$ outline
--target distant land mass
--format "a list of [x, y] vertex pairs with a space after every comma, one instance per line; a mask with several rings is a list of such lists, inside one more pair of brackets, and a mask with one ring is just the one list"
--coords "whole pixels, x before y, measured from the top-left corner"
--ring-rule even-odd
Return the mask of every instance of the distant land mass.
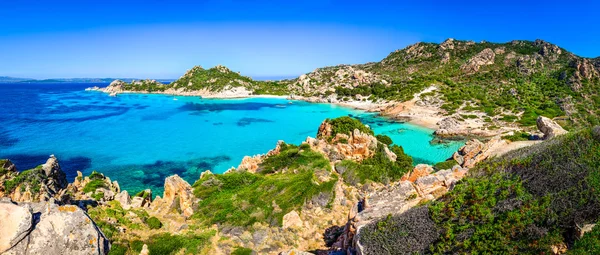
[[[117, 79], [129, 82], [132, 82], [136, 80], [141, 80], [134, 78], [64, 78], [44, 79], [40, 79], [24, 78], [4, 76], [0, 76], [0, 83], [109, 83]], [[157, 81], [162, 82], [171, 82], [175, 79], [157, 79]]]

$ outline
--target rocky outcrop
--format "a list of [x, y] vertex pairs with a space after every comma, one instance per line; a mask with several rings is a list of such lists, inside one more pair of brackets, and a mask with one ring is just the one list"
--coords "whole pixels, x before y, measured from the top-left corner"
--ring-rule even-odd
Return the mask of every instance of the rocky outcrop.
[[10, 160], [6, 159], [7, 160], [0, 160], [0, 175], [3, 175], [10, 172], [17, 172], [17, 168], [16, 167]]
[[51, 155], [45, 164], [42, 165], [42, 169], [48, 178], [47, 186], [52, 189], [56, 194], [58, 191], [67, 187], [68, 183], [67, 178], [66, 180], [66, 175], [61, 169], [57, 159], [54, 155]]
[[[331, 125], [328, 121], [324, 121], [320, 126], [317, 135], [318, 139], [309, 137], [304, 141], [313, 149], [327, 155], [331, 162], [347, 159], [358, 161], [371, 157], [375, 154], [378, 146], [377, 138], [372, 135], [364, 133], [357, 129], [355, 129], [351, 134], [342, 134], [338, 133], [335, 137], [331, 137], [332, 133], [332, 129]], [[397, 156], [387, 149], [386, 154], [391, 159]]]
[[291, 91], [292, 94], [311, 95], [322, 95], [328, 93], [335, 92], [336, 87], [352, 88], [355, 87], [375, 83], [387, 84], [388, 82], [383, 79], [378, 75], [367, 71], [358, 66], [342, 65], [316, 69], [312, 72], [303, 75], [292, 81], [288, 87]]
[[558, 124], [554, 121], [546, 117], [540, 116], [539, 116], [536, 122], [538, 128], [544, 135], [543, 139], [547, 140], [557, 136], [562, 135], [567, 133], [567, 131], [565, 130]]
[[462, 70], [466, 73], [474, 73], [478, 71], [482, 66], [495, 64], [494, 63], [495, 58], [495, 54], [493, 50], [489, 48], [485, 49], [474, 56], [461, 66], [461, 70]]
[[471, 137], [469, 136], [487, 137], [494, 136], [497, 132], [477, 128], [473, 128], [466, 124], [462, 121], [457, 120], [457, 118], [450, 116], [451, 117], [446, 117], [436, 123], [438, 125], [438, 129], [433, 133], [437, 136], [442, 138], [451, 137]]
[[421, 202], [437, 199], [452, 189], [457, 181], [461, 179], [467, 174], [468, 170], [457, 165], [450, 169], [443, 170], [433, 173], [433, 167], [422, 164], [416, 167], [399, 181], [388, 185], [376, 187], [375, 190], [364, 195], [365, 197], [351, 209], [348, 215], [348, 221], [343, 231], [331, 249], [345, 251], [349, 254], [362, 254], [362, 247], [360, 243], [360, 232], [361, 228], [372, 222], [383, 218], [391, 214], [394, 215], [403, 213]]
[[109, 242], [103, 234], [85, 212], [76, 206], [70, 205], [61, 206], [54, 204], [53, 200], [46, 202], [27, 204], [16, 204], [5, 200], [0, 202], [0, 216], [2, 220], [0, 224], [0, 253], [7, 255], [38, 254], [107, 254], [110, 248]]
[[1, 195], [10, 197], [13, 201], [20, 202], [28, 202], [47, 201], [52, 198], [62, 201], [68, 199], [65, 188], [68, 184], [65, 173], [61, 169], [57, 159], [52, 154], [45, 164], [41, 165], [36, 168], [25, 171], [19, 174], [13, 164], [6, 162], [8, 168], [13, 169], [0, 176], [4, 181], [5, 185], [0, 191]]
[[497, 138], [493, 138], [486, 143], [484, 143], [476, 139], [473, 139], [469, 141], [456, 152], [453, 155], [453, 159], [461, 166], [465, 168], [471, 168], [476, 164], [486, 159], [491, 156], [494, 150], [499, 147], [506, 146], [508, 142], [505, 140]]
[[[18, 174], [17, 169], [13, 163], [10, 160], [6, 159], [2, 159], [4, 160], [0, 160], [0, 184], [3, 184], [5, 181], [13, 178]], [[11, 192], [6, 190], [4, 185], [0, 185], [0, 197], [3, 197], [8, 195], [5, 193]]]
[[103, 89], [102, 90], [103, 92], [108, 93], [120, 93], [124, 91], [123, 87], [126, 85], [127, 85], [127, 83], [121, 80], [114, 80], [114, 81], [110, 83], [110, 85]]
[[[72, 196], [69, 198], [73, 201], [78, 201], [82, 203], [82, 205], [94, 201], [101, 203], [103, 203], [114, 200], [116, 195], [121, 192], [119, 184], [115, 181], [111, 181], [109, 177], [95, 171], [90, 174], [90, 176], [85, 176], [79, 171], [77, 171], [77, 176], [73, 183], [69, 184], [67, 188], [68, 193]], [[97, 187], [93, 190], [86, 189], [86, 187]]]
[[150, 206], [150, 209], [160, 214], [176, 213], [182, 215], [187, 218], [193, 215], [197, 200], [193, 194], [193, 191], [191, 185], [177, 175], [174, 175], [166, 178], [164, 186], [164, 193], [162, 198], [158, 197], [154, 200]]

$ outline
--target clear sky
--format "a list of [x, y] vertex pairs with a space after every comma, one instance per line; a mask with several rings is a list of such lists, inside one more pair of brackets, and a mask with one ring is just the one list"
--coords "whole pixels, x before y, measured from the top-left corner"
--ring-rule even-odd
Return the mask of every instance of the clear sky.
[[330, 0], [308, 1], [248, 0], [244, 1], [218, 0], [213, 1], [143, 0], [130, 1], [96, 0], [62, 1], [0, 0], [0, 76], [37, 78], [96, 77], [177, 78], [194, 65], [206, 67], [222, 64], [249, 76], [296, 76], [327, 65], [363, 63], [380, 60], [393, 51], [419, 41], [440, 42], [449, 37], [466, 40], [504, 42], [516, 39], [532, 40], [540, 38], [556, 44], [581, 56], [594, 57], [600, 56], [600, 1], [587, 0], [551, 1], [420, 1], [336, 1]]

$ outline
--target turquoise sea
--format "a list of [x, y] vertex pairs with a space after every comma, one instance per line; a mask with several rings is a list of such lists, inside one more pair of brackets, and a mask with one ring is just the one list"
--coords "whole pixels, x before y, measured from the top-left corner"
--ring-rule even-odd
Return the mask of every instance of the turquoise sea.
[[388, 135], [419, 163], [436, 163], [446, 159], [464, 143], [460, 142], [432, 145], [432, 130], [405, 123], [397, 123], [373, 114], [333, 105], [312, 103], [265, 98], [220, 100], [178, 96], [127, 94], [111, 97], [104, 93], [83, 91], [87, 87], [108, 85], [104, 84], [0, 84], [1, 101], [0, 130], [0, 158], [10, 158], [21, 171], [43, 164], [50, 154], [56, 155], [69, 180], [73, 180], [78, 169], [88, 175], [93, 169], [99, 171], [118, 181], [122, 188], [134, 193], [145, 188], [152, 188], [155, 194], [162, 194], [162, 186], [166, 177], [173, 174], [178, 174], [191, 183], [198, 179], [201, 172], [208, 169], [217, 173], [222, 173], [232, 166], [236, 167], [244, 156], [264, 153], [273, 148], [279, 140], [297, 144], [309, 136], [315, 137], [319, 125], [324, 119], [348, 115], [359, 118], [377, 133]]

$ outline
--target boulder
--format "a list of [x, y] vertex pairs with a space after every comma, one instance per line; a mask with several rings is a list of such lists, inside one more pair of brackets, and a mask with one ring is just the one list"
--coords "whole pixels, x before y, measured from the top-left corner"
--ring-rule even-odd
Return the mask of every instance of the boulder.
[[292, 211], [284, 215], [282, 224], [284, 229], [291, 228], [298, 228], [303, 226], [303, 223], [299, 215], [296, 211]]
[[414, 182], [419, 178], [428, 175], [434, 171], [432, 166], [425, 164], [419, 164], [411, 171], [405, 174], [401, 179], [401, 181], [405, 181]]
[[505, 146], [509, 143], [505, 140], [497, 138], [493, 138], [486, 143], [484, 143], [476, 139], [471, 140], [466, 142], [458, 151], [453, 154], [453, 159], [462, 167], [466, 168], [470, 168], [474, 166], [478, 163], [486, 159], [491, 155], [493, 151], [500, 147]]
[[126, 190], [123, 190], [123, 191], [115, 196], [115, 200], [118, 201], [123, 209], [128, 210], [132, 207], [132, 202], [131, 198]]
[[544, 135], [543, 139], [547, 140], [557, 136], [562, 135], [567, 133], [567, 131], [565, 130], [558, 124], [554, 121], [546, 117], [540, 116], [539, 116], [536, 122], [538, 128]]
[[[12, 213], [7, 218], [3, 217], [0, 236], [0, 243], [4, 249], [7, 243], [10, 247], [2, 253], [6, 255], [27, 254], [107, 254], [110, 249], [109, 241], [84, 211], [76, 206], [70, 205], [60, 206], [55, 204], [52, 198], [49, 202], [32, 203], [30, 208], [25, 205], [20, 205], [4, 202], [0, 202], [0, 214], [8, 212]], [[11, 224], [6, 224], [4, 219], [11, 218]]]
[[0, 254], [11, 248], [17, 244], [27, 236], [31, 230], [33, 221], [33, 217], [31, 213], [30, 208], [25, 206], [21, 207], [9, 201], [0, 202]]
[[148, 207], [151, 205], [152, 201], [152, 192], [150, 189], [146, 189], [139, 195], [134, 196], [131, 201], [131, 207], [135, 208], [139, 208]]

